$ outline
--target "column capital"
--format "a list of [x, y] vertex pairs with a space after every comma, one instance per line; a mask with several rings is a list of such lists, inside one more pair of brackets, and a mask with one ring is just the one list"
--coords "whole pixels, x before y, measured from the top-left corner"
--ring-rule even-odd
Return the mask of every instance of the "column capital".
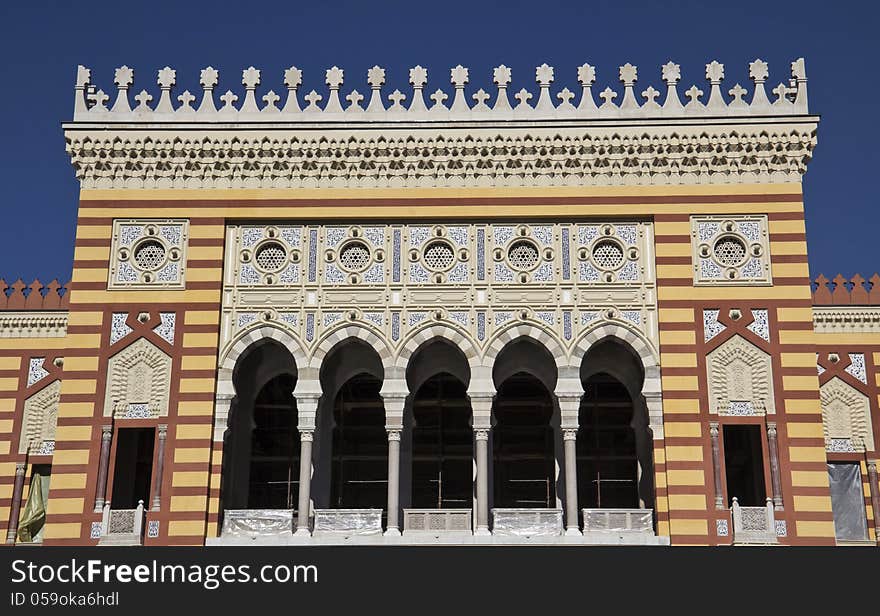
[[167, 434], [168, 425], [166, 424], [158, 424], [157, 429], [158, 429], [158, 433], [160, 437], [165, 437]]
[[710, 436], [716, 438], [718, 437], [719, 433], [719, 423], [717, 422], [709, 422], [710, 432]]
[[17, 462], [16, 465], [15, 474], [18, 475], [23, 475], [25, 472], [27, 466], [27, 462]]
[[112, 425], [102, 425], [102, 440], [109, 441], [111, 437], [112, 433], [113, 427]]
[[768, 421], [767, 426], [768, 437], [773, 438], [777, 437], [777, 430], [776, 423], [774, 422], [769, 422]]
[[576, 441], [578, 429], [569, 428], [565, 428], [563, 431], [563, 440], [568, 441]]
[[876, 472], [878, 464], [878, 461], [875, 459], [868, 459], [866, 462], [868, 470], [873, 470]]
[[489, 431], [491, 431], [487, 428], [474, 428], [474, 436], [476, 440], [481, 441], [488, 441]]
[[299, 429], [301, 442], [312, 442], [313, 440], [314, 429], [313, 428], [309, 429]]
[[386, 430], [389, 441], [395, 441], [399, 442], [401, 438], [401, 430], [396, 428], [391, 428]]

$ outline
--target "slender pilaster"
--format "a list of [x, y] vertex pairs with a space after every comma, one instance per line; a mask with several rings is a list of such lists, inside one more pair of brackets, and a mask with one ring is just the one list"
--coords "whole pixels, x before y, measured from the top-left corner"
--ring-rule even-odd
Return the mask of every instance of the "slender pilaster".
[[298, 496], [297, 518], [296, 535], [309, 535], [310, 493], [312, 461], [313, 430], [300, 430], [300, 450]]
[[875, 540], [878, 546], [880, 546], [880, 483], [878, 483], [878, 479], [877, 460], [868, 460], [867, 465], [873, 513], [875, 534]]
[[387, 495], [387, 518], [385, 536], [400, 536], [400, 510], [399, 506], [400, 492], [400, 441], [403, 424], [403, 415], [408, 389], [405, 381], [398, 379], [389, 379], [383, 384], [382, 395], [385, 412], [386, 430], [388, 437], [388, 472]]
[[578, 520], [578, 513], [576, 457], [576, 447], [577, 429], [564, 429], [563, 433], [565, 461], [565, 477], [566, 499], [565, 504], [566, 526], [566, 535], [581, 535]]
[[476, 493], [476, 522], [475, 535], [489, 535], [488, 510], [488, 443], [489, 429], [478, 429], [474, 431], [476, 454], [476, 482], [477, 486]]
[[777, 430], [775, 422], [767, 422], [768, 447], [770, 456], [772, 496], [774, 507], [777, 510], [783, 510], [783, 503], [781, 485], [780, 469], [778, 455]]
[[716, 509], [724, 509], [722, 481], [720, 452], [719, 435], [719, 426], [718, 422], [710, 422], [710, 433], [712, 449], [713, 472], [714, 482], [715, 504]]
[[6, 544], [14, 544], [16, 540], [20, 513], [24, 481], [27, 464], [24, 462], [20, 463], [16, 463], [12, 500], [6, 540]]
[[472, 412], [472, 425], [474, 433], [474, 451], [476, 470], [476, 487], [474, 496], [475, 522], [474, 535], [490, 535], [489, 526], [489, 487], [488, 476], [489, 470], [488, 443], [492, 420], [492, 408], [495, 392], [491, 391], [468, 393]]
[[400, 446], [401, 430], [388, 430], [388, 487], [387, 508], [388, 514], [385, 535], [400, 535], [399, 522], [399, 488]]
[[311, 510], [311, 488], [313, 464], [312, 455], [317, 408], [321, 395], [320, 382], [316, 379], [297, 383], [297, 392], [295, 396], [297, 408], [300, 443], [299, 474], [297, 508], [297, 521], [295, 534], [299, 536], [310, 536], [309, 521]]
[[151, 510], [156, 511], [160, 511], [164, 465], [165, 449], [167, 437], [167, 425], [162, 424], [158, 426], [157, 464], [156, 469], [155, 487], [152, 499]]
[[101, 512], [106, 501], [106, 495], [107, 479], [109, 464], [110, 450], [112, 435], [112, 425], [104, 425], [102, 428], [102, 435], [96, 489], [96, 495], [94, 509], [95, 512]]

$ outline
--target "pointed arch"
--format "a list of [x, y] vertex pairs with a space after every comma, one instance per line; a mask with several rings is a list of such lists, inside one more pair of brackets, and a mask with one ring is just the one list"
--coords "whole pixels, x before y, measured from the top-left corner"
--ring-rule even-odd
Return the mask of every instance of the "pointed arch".
[[435, 339], [443, 339], [459, 349], [465, 357], [472, 371], [478, 368], [481, 364], [481, 358], [478, 346], [474, 340], [464, 329], [449, 323], [430, 323], [410, 333], [404, 340], [395, 358], [395, 364], [400, 370], [405, 371], [413, 356], [426, 344]]
[[533, 322], [521, 322], [511, 324], [495, 333], [489, 341], [483, 359], [483, 365], [491, 370], [499, 354], [510, 343], [521, 338], [528, 338], [544, 347], [553, 357], [559, 378], [566, 376], [569, 371], [568, 357], [562, 342], [550, 329], [544, 328]]
[[324, 334], [316, 346], [309, 360], [308, 365], [311, 370], [319, 371], [329, 353], [339, 344], [349, 339], [358, 339], [370, 346], [377, 352], [385, 372], [385, 379], [393, 378], [397, 374], [391, 347], [382, 335], [371, 327], [360, 323], [346, 323]]
[[238, 361], [252, 345], [262, 340], [270, 339], [274, 340], [286, 348], [293, 357], [297, 368], [301, 369], [308, 365], [308, 357], [301, 342], [297, 336], [280, 326], [269, 323], [261, 323], [246, 329], [233, 338], [220, 355], [218, 362], [217, 397], [234, 396], [233, 372]]

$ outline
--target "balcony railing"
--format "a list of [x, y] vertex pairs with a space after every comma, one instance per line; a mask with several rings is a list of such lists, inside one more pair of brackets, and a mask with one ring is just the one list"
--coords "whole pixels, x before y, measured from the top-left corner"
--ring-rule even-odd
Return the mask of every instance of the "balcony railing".
[[493, 520], [493, 535], [520, 536], [558, 536], [562, 534], [563, 528], [563, 514], [562, 509], [546, 508], [494, 508], [492, 512]]
[[315, 509], [313, 536], [328, 535], [356, 535], [360, 536], [369, 535], [382, 535], [382, 509]]
[[584, 525], [584, 535], [597, 533], [602, 534], [641, 534], [654, 535], [653, 518], [653, 509], [608, 509], [586, 508], [582, 510]]
[[735, 496], [732, 500], [731, 514], [733, 525], [733, 543], [738, 544], [759, 544], [778, 543], [775, 526], [774, 506], [771, 498], [767, 498], [765, 507], [742, 507]]
[[472, 509], [404, 509], [404, 533], [437, 534], [470, 534], [472, 527]]
[[239, 510], [224, 510], [221, 536], [253, 537], [264, 536], [290, 536], [296, 529], [296, 511], [289, 509], [243, 509]]
[[112, 509], [109, 502], [104, 505], [102, 512], [102, 522], [101, 535], [98, 542], [99, 545], [141, 545], [143, 540], [144, 510], [143, 501], [139, 500], [136, 509]]

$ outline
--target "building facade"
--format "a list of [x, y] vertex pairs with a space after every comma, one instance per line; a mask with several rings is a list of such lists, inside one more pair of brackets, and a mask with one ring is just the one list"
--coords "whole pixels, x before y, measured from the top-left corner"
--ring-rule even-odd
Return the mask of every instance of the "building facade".
[[428, 71], [418, 66], [409, 71], [411, 90], [387, 92], [384, 68], [369, 69], [366, 95], [344, 86], [344, 72], [335, 66], [324, 73], [327, 90], [301, 95], [302, 71], [286, 69], [282, 96], [265, 87], [258, 69], [242, 71], [243, 92], [218, 95], [218, 70], [200, 71], [201, 93], [175, 92], [175, 70], [158, 71], [159, 94], [131, 94], [133, 70], [117, 68], [113, 98], [78, 67], [73, 121], [63, 124], [68, 152], [81, 187], [72, 280], [68, 285], [16, 282], [0, 296], [0, 527], [8, 544], [83, 545], [517, 543], [692, 545], [876, 545], [880, 506], [876, 465], [880, 426], [880, 279], [809, 279], [801, 181], [816, 144], [818, 117], [809, 113], [803, 59], [771, 91], [766, 62], [749, 63], [750, 88], [726, 86], [721, 63], [706, 64], [707, 85], [680, 92], [680, 67], [669, 61], [660, 72], [666, 92], [638, 87], [636, 66], [620, 66], [621, 91], [592, 92], [597, 71], [587, 63], [576, 69], [581, 92], [555, 88], [553, 67], [536, 68], [537, 91], [509, 94], [511, 69], [494, 68], [495, 93], [468, 88], [469, 69], [454, 67], [450, 87], [427, 95]]

